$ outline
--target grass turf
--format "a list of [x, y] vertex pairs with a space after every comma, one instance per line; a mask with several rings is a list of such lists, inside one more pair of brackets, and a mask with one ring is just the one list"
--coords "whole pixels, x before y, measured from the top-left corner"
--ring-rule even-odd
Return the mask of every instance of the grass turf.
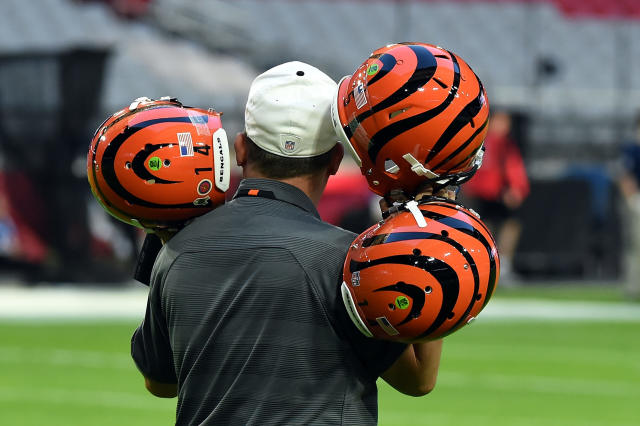
[[[380, 425], [386, 425], [541, 425], [636, 425], [640, 414], [638, 403], [640, 399], [640, 322], [521, 322], [478, 321], [446, 339], [438, 384], [434, 393], [422, 398], [406, 397], [380, 382]], [[173, 425], [175, 401], [154, 398], [146, 392], [140, 376], [129, 357], [129, 338], [136, 324], [128, 322], [62, 323], [50, 322], [0, 322], [0, 425]]]

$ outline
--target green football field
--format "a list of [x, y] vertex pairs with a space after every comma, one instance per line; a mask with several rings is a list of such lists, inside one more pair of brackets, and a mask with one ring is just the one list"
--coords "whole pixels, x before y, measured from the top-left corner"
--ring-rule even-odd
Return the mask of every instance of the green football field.
[[[548, 320], [496, 318], [480, 320], [446, 339], [438, 384], [432, 394], [419, 398], [403, 396], [380, 383], [380, 425], [386, 425], [595, 425], [640, 425], [640, 320]], [[129, 338], [136, 324], [131, 320], [90, 321], [4, 321], [0, 322], [0, 425], [173, 425], [175, 400], [160, 400], [146, 393], [140, 376], [129, 357]]]

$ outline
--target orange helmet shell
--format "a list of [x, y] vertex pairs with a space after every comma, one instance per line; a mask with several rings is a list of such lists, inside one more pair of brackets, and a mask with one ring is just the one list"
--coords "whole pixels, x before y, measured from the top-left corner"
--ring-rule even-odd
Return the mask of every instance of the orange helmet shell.
[[344, 77], [339, 84], [337, 97], [332, 109], [333, 124], [344, 145], [350, 150], [367, 179], [370, 189], [378, 195], [386, 195], [396, 189], [412, 195], [419, 184], [428, 179], [438, 181], [445, 177], [475, 170], [487, 129], [489, 106], [485, 89], [477, 76], [465, 61], [453, 53], [437, 46], [423, 43], [401, 43], [386, 46], [377, 50], [350, 76]]
[[490, 232], [475, 214], [455, 202], [434, 198], [425, 204], [410, 202], [411, 208], [392, 215], [358, 236], [351, 246], [344, 265], [342, 291], [343, 300], [352, 320], [362, 333], [370, 337], [410, 343], [436, 339], [458, 330], [477, 316], [490, 299], [498, 282], [500, 264], [496, 244]]
[[148, 228], [173, 226], [205, 213], [224, 203], [230, 177], [230, 163], [227, 136], [221, 124], [220, 113], [213, 111], [187, 107], [172, 99], [152, 100], [140, 97], [130, 105], [111, 116], [97, 129], [90, 146], [87, 158], [87, 169], [89, 184], [94, 195], [108, 213], [125, 222], [137, 226]]

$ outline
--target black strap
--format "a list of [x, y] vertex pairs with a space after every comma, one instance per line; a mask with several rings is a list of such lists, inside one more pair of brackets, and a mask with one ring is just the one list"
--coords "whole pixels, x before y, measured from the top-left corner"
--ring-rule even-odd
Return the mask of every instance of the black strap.
[[148, 286], [150, 285], [151, 272], [156, 258], [162, 246], [162, 240], [155, 234], [149, 232], [146, 236], [139, 254], [136, 267], [134, 274], [134, 279]]

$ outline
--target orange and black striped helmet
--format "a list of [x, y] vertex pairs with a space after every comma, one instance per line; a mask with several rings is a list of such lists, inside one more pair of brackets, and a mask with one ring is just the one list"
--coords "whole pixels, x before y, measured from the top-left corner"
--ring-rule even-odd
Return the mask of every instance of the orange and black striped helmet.
[[163, 98], [156, 100], [138, 98], [132, 104], [109, 117], [95, 132], [87, 157], [87, 169], [89, 184], [94, 195], [107, 212], [126, 223], [145, 228], [161, 228], [179, 225], [187, 220], [203, 214], [224, 203], [230, 179], [230, 162], [227, 136], [222, 126], [219, 112], [182, 106], [176, 99]]
[[498, 282], [500, 265], [496, 244], [489, 230], [473, 212], [452, 201], [432, 196], [426, 203], [410, 201], [382, 221], [359, 235], [349, 249], [343, 272], [342, 297], [351, 319], [362, 333], [370, 337], [410, 343], [436, 339], [458, 330], [477, 316], [491, 298]]
[[333, 124], [339, 137], [355, 158], [367, 180], [372, 191], [383, 196], [399, 189], [408, 195], [414, 195], [417, 186], [426, 180], [442, 184], [459, 184], [471, 177], [482, 161], [482, 146], [487, 129], [489, 106], [485, 90], [479, 78], [465, 61], [450, 51], [426, 43], [398, 43], [377, 49], [351, 76], [344, 77], [339, 84], [337, 97], [332, 109]]

